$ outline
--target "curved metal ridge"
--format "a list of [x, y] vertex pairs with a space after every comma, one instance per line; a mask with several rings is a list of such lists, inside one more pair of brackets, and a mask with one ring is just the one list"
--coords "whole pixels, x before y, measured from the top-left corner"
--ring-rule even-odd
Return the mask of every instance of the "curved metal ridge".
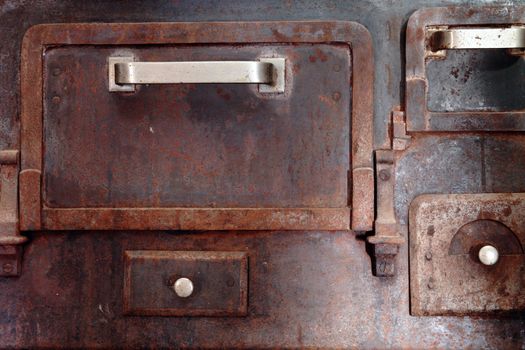
[[470, 49], [525, 48], [525, 26], [514, 26], [505, 28], [459, 28], [439, 30], [432, 33], [429, 44], [433, 51], [452, 49]]

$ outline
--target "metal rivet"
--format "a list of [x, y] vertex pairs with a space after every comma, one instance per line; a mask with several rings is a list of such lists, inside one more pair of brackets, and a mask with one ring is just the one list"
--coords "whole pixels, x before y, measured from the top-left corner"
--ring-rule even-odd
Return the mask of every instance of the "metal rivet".
[[485, 245], [480, 249], [478, 253], [478, 257], [481, 263], [488, 266], [496, 264], [499, 259], [499, 253], [497, 249], [494, 246], [490, 245]]
[[54, 96], [52, 99], [52, 102], [55, 104], [59, 104], [61, 100], [62, 99], [58, 96]]
[[341, 66], [337, 64], [333, 66], [333, 70], [336, 72], [339, 72], [341, 70]]
[[425, 255], [426, 260], [430, 260], [428, 261], [432, 260], [432, 254], [431, 252], [427, 252]]
[[4, 263], [2, 267], [4, 273], [11, 273], [13, 270], [13, 265], [9, 263]]
[[383, 181], [388, 181], [386, 180], [390, 179], [390, 174], [388, 170], [384, 169], [379, 172], [379, 178]]
[[434, 289], [435, 287], [435, 285], [433, 279], [430, 279], [427, 285], [428, 289]]
[[176, 280], [173, 286], [174, 291], [177, 295], [178, 296], [182, 298], [186, 298], [192, 295], [194, 289], [193, 282], [189, 279], [184, 277]]
[[333, 100], [335, 101], [339, 101], [341, 97], [341, 94], [338, 92], [334, 92], [332, 96]]

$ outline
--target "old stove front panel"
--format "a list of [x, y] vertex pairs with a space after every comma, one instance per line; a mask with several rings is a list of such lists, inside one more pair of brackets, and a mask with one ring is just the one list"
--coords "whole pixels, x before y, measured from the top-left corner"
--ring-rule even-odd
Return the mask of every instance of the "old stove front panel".
[[525, 258], [523, 245], [525, 244], [525, 194], [477, 194], [423, 195], [416, 198], [411, 204], [409, 217], [410, 243], [410, 270], [411, 310], [414, 315], [436, 315], [482, 313], [497, 311], [516, 311], [525, 309]]

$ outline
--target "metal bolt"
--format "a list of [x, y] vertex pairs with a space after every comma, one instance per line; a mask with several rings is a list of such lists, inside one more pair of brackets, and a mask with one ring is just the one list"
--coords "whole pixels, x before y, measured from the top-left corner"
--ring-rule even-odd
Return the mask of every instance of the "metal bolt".
[[184, 277], [176, 280], [173, 286], [174, 291], [177, 295], [178, 296], [182, 298], [186, 298], [192, 295], [194, 288], [192, 281], [189, 279]]
[[388, 170], [384, 169], [379, 172], [379, 177], [382, 181], [386, 181], [390, 178], [390, 174]]
[[496, 264], [499, 259], [499, 253], [497, 249], [494, 246], [490, 245], [485, 245], [480, 249], [478, 253], [478, 257], [481, 263], [488, 266]]
[[427, 252], [425, 255], [426, 260], [430, 261], [431, 259], [432, 261], [432, 254], [431, 252]]
[[13, 270], [14, 266], [12, 264], [8, 263], [4, 263], [2, 267], [4, 273], [11, 273]]

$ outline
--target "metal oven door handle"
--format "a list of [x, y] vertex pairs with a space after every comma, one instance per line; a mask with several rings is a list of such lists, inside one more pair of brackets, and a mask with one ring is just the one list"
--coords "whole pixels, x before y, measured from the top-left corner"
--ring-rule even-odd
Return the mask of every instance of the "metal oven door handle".
[[135, 62], [132, 57], [109, 57], [109, 91], [134, 91], [134, 84], [169, 84], [192, 83], [233, 83], [256, 84], [266, 84], [268, 88], [272, 88], [275, 90], [263, 92], [284, 92], [284, 58], [263, 58], [258, 61], [204, 61], [182, 62]]
[[518, 49], [525, 48], [525, 26], [512, 26], [504, 28], [455, 28], [431, 30], [431, 34], [429, 38], [429, 45], [432, 51], [455, 49]]

